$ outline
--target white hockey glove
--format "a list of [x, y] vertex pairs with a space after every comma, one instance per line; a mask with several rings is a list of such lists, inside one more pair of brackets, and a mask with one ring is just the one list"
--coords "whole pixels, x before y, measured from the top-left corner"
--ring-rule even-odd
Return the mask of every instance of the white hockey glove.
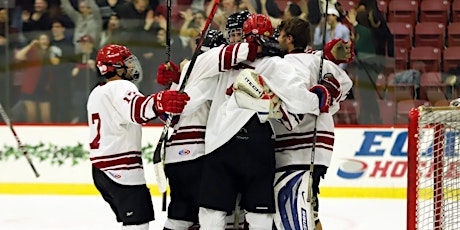
[[450, 106], [456, 107], [460, 107], [460, 98], [456, 98], [458, 99], [455, 99], [450, 102]]
[[261, 76], [252, 69], [243, 69], [240, 73], [235, 80], [233, 87], [234, 95], [237, 103], [239, 107], [256, 111], [261, 122], [266, 122], [270, 118], [279, 119], [283, 116], [281, 110], [280, 112], [281, 101], [277, 95], [273, 93], [270, 89], [264, 82]]

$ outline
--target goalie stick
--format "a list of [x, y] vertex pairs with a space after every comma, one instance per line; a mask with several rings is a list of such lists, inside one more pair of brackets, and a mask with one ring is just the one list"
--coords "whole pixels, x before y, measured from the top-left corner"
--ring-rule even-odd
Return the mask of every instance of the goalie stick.
[[[309, 209], [310, 215], [308, 216], [313, 217], [309, 219], [313, 222], [313, 229], [316, 229], [316, 226], [314, 224], [314, 215], [313, 204], [312, 200], [313, 194], [312, 190], [313, 182], [313, 175], [314, 167], [315, 153], [317, 138], [317, 120], [319, 115], [315, 117], [313, 135], [313, 140], [311, 154], [311, 159], [309, 171], [309, 178], [308, 184], [309, 188], [308, 189], [307, 202], [310, 203], [310, 211]], [[324, 19], [323, 43], [323, 51], [321, 57], [319, 69], [318, 79], [317, 83], [321, 83], [320, 82], [322, 78], [323, 66], [325, 56], [324, 55], [324, 47], [326, 42], [327, 22], [327, 13], [329, 5], [329, 0], [326, 0], [326, 6], [324, 12]]]
[[16, 140], [20, 150], [22, 151], [34, 173], [37, 178], [39, 177], [39, 175], [26, 150], [19, 138], [13, 127], [11, 122], [8, 116], [1, 103], [0, 104], [0, 113], [2, 117], [5, 122], [9, 127]]
[[[154, 170], [156, 174], [157, 183], [158, 187], [158, 190], [162, 193], [166, 192], [167, 187], [167, 183], [166, 178], [163, 167], [162, 161], [165, 157], [161, 155], [161, 150], [167, 136], [168, 129], [171, 124], [173, 116], [169, 115], [166, 121], [158, 142], [155, 149], [153, 158], [154, 166]], [[219, 4], [220, 4], [220, 0], [215, 0], [212, 8], [210, 12], [205, 25], [203, 29], [198, 43], [195, 49], [191, 60], [188, 68], [181, 85], [178, 91], [183, 92], [188, 79], [190, 75], [197, 58], [202, 45], [210, 26], [216, 12]]]

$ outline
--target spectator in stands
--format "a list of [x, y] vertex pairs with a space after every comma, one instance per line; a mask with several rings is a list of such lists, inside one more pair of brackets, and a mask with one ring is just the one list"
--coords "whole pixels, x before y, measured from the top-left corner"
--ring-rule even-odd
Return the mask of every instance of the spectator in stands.
[[120, 29], [120, 23], [118, 15], [114, 13], [109, 17], [108, 21], [105, 22], [103, 26], [103, 30], [100, 37], [101, 37], [100, 42], [98, 47], [102, 48], [103, 47], [108, 44], [118, 44], [122, 39], [122, 33]]
[[86, 105], [86, 100], [92, 88], [99, 83], [104, 82], [104, 79], [97, 74], [95, 61], [97, 53], [97, 50], [95, 50], [93, 38], [89, 35], [84, 35], [78, 40], [79, 46], [79, 50], [74, 60], [75, 64], [71, 72], [72, 103], [73, 107], [73, 112], [74, 116], [71, 123], [83, 122], [87, 122]]
[[351, 40], [352, 38], [353, 40], [352, 36], [353, 36], [355, 32], [354, 30], [354, 26], [348, 21], [347, 16], [348, 12], [343, 8], [340, 2], [336, 2], [338, 3], [335, 3], [335, 7], [338, 11], [340, 15], [339, 20], [342, 24], [346, 26], [350, 31]]
[[361, 0], [359, 4], [363, 9], [367, 12], [369, 21], [371, 26], [375, 45], [376, 45], [376, 54], [383, 57], [387, 56], [390, 57], [394, 57], [394, 39], [389, 29], [385, 19], [382, 13], [379, 9], [377, 4], [377, 0]]
[[124, 0], [96, 0], [96, 2], [100, 9], [102, 20], [103, 18], [103, 23], [106, 23], [112, 15], [116, 14], [116, 9], [122, 5], [127, 1]]
[[[328, 8], [327, 13], [328, 13], [326, 22], [327, 24], [325, 34], [326, 32], [326, 38], [325, 43], [329, 42], [333, 39], [340, 38], [346, 41], [350, 41], [350, 32], [348, 28], [339, 21], [340, 15], [336, 8], [333, 6]], [[315, 29], [313, 45], [319, 47], [321, 50], [323, 46], [324, 20], [321, 20]]]
[[[28, 122], [35, 122], [40, 121], [46, 123], [51, 123], [51, 98], [53, 93], [52, 90], [53, 72], [51, 66], [59, 64], [59, 56], [61, 52], [59, 48], [50, 45], [50, 39], [47, 33], [40, 33], [37, 40], [33, 40], [27, 45], [16, 53], [15, 58], [19, 61], [23, 61], [27, 63], [27, 67], [23, 84], [21, 89], [22, 97], [26, 110]], [[40, 114], [37, 113], [37, 106], [40, 113]], [[37, 119], [40, 115], [41, 120]]]
[[[225, 31], [225, 27], [228, 17], [232, 14], [236, 12], [241, 10], [240, 7], [240, 0], [222, 0], [220, 4], [220, 5], [219, 9], [214, 18], [213, 21], [216, 25], [218, 25], [220, 31]], [[208, 4], [208, 7], [206, 11], [208, 16], [210, 12], [214, 3], [214, 0]]]
[[155, 31], [154, 30], [155, 17], [154, 11], [150, 8], [148, 0], [133, 0], [132, 2], [128, 2], [124, 4], [117, 9], [117, 14], [120, 18], [120, 27], [123, 39], [125, 40], [120, 43], [126, 45], [137, 57], [141, 57], [146, 47], [150, 46], [152, 42], [152, 37]]
[[47, 0], [34, 0], [34, 6], [33, 10], [29, 10], [25, 9], [22, 13], [22, 20], [23, 24], [22, 26], [24, 35], [28, 41], [32, 41], [31, 40], [36, 38], [39, 33], [50, 31], [52, 22], [50, 16], [48, 9], [48, 4]]
[[[259, 14], [263, 14], [273, 18], [281, 18], [283, 15], [283, 11], [281, 10], [280, 9], [275, 0], [250, 0], [256, 4], [251, 4], [254, 6], [255, 12], [255, 13]], [[290, 5], [289, 3], [288, 6]]]
[[[314, 40], [314, 36], [315, 30], [319, 24], [322, 18], [322, 14], [319, 2], [319, 0], [308, 0], [307, 7], [308, 5], [308, 11], [307, 18], [309, 23], [310, 21], [310, 28], [312, 37], [311, 38], [312, 42]], [[318, 45], [312, 44], [314, 50], [321, 50], [323, 49], [322, 45]]]
[[102, 18], [98, 6], [94, 0], [78, 0], [78, 11], [71, 5], [70, 0], [61, 0], [61, 5], [64, 11], [71, 19], [75, 25], [73, 40], [75, 47], [77, 53], [80, 49], [78, 41], [81, 37], [85, 35], [90, 35], [93, 39], [96, 44], [99, 44], [100, 36], [102, 29]]
[[373, 40], [372, 31], [367, 12], [365, 11], [357, 11], [353, 9], [348, 12], [347, 19], [355, 28], [355, 34], [353, 37], [352, 35], [355, 46], [355, 54], [356, 54], [354, 62], [347, 68], [352, 71], [357, 78], [357, 82], [356, 85], [361, 101], [360, 111], [358, 119], [359, 124], [381, 124], [381, 120], [378, 106], [377, 105], [377, 90], [375, 84], [382, 68], [379, 62], [379, 59], [376, 54], [376, 47]]
[[[271, 22], [274, 28], [275, 28], [280, 24], [283, 19], [287, 19], [293, 17], [299, 17], [305, 20], [307, 19], [307, 15], [308, 11], [307, 6], [305, 0], [300, 0], [300, 6], [295, 3], [289, 2], [282, 13], [284, 14], [272, 13], [269, 12], [277, 12], [280, 10], [275, 2], [271, 0], [258, 0], [259, 5], [254, 5], [252, 0], [244, 0], [249, 11], [252, 14], [260, 13], [269, 16]], [[257, 10], [258, 7], [261, 10]], [[270, 9], [271, 6], [271, 11]]]
[[12, 28], [8, 15], [7, 9], [0, 8], [0, 101], [4, 106], [8, 108], [13, 101], [11, 99], [11, 88], [12, 82], [10, 81], [11, 77], [11, 69], [8, 68], [12, 61], [11, 55], [13, 54], [13, 49], [18, 46], [18, 32], [16, 28]]
[[[195, 39], [200, 33], [204, 27], [206, 20], [205, 11], [200, 11], [193, 13], [191, 9], [181, 12], [181, 16], [184, 18], [184, 22], [180, 30], [180, 38], [182, 42], [182, 46], [188, 51], [186, 56], [183, 56], [184, 58], [188, 56], [193, 52], [195, 45]], [[180, 61], [175, 63], [181, 62]]]
[[[129, 32], [138, 32], [143, 31], [146, 23], [146, 18], [148, 14], [152, 14], [151, 16], [153, 17], [154, 10], [150, 8], [148, 0], [134, 0], [131, 2], [127, 2], [116, 9], [116, 13], [120, 18], [120, 26], [122, 30], [128, 32], [125, 34], [130, 35]], [[132, 37], [138, 36], [137, 34], [133, 34]]]
[[73, 59], [75, 54], [74, 47], [71, 35], [66, 34], [66, 29], [61, 21], [55, 21], [52, 23], [51, 34], [51, 45], [58, 47], [61, 51], [59, 56], [60, 63], [53, 68], [54, 78], [52, 86], [53, 91], [52, 104], [52, 119], [56, 122], [70, 122], [71, 116], [69, 106], [69, 98], [71, 98], [71, 88], [70, 84], [71, 78], [71, 72], [73, 65]]

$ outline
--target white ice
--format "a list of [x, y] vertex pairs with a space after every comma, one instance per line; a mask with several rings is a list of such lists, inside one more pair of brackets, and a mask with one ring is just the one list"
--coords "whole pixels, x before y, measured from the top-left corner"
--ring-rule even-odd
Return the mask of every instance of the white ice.
[[[116, 230], [121, 229], [120, 224], [116, 223], [114, 215], [107, 204], [98, 196], [66, 196], [30, 195], [0, 195], [0, 230]], [[406, 229], [406, 201], [402, 199], [342, 199], [320, 198], [320, 215], [324, 230], [401, 230]], [[161, 211], [161, 197], [154, 197], [156, 220], [150, 223], [150, 230], [162, 230], [167, 213]]]

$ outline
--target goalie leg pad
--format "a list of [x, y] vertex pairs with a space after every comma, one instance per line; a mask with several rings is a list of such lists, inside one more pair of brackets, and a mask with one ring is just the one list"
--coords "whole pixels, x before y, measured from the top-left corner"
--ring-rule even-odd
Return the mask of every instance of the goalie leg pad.
[[275, 180], [276, 181], [275, 188], [275, 192], [276, 212], [274, 220], [277, 229], [314, 229], [315, 224], [315, 220], [313, 208], [313, 204], [307, 201], [309, 186], [309, 171], [285, 171], [276, 173]]

